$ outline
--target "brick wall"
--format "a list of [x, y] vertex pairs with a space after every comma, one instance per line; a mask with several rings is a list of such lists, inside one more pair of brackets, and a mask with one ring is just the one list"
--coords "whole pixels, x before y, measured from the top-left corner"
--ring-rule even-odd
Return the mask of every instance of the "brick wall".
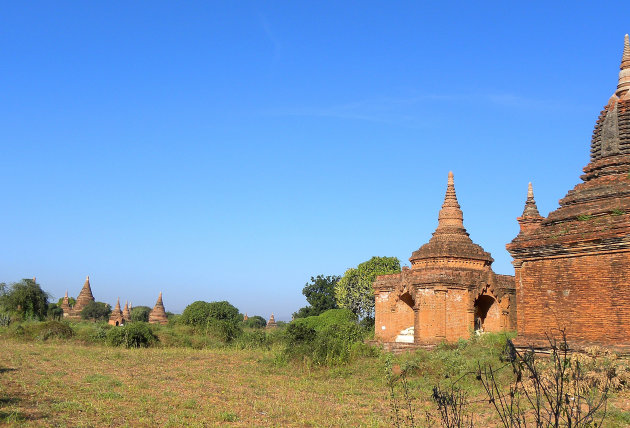
[[561, 258], [553, 258], [531, 261], [524, 261], [521, 266], [516, 268], [516, 285], [518, 308], [519, 343], [537, 342], [545, 339], [545, 333], [558, 328], [566, 328], [569, 340], [573, 343], [582, 344], [596, 344], [613, 346], [630, 342], [630, 268], [630, 251], [621, 253], [585, 255]]

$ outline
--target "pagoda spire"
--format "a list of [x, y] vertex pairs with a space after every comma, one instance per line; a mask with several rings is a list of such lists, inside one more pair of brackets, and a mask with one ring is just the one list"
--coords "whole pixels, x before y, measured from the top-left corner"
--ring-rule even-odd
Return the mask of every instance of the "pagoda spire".
[[118, 313], [122, 313], [120, 305], [120, 299], [118, 296], [116, 305], [114, 309], [114, 312]]
[[522, 216], [517, 218], [520, 226], [520, 233], [528, 233], [538, 228], [539, 224], [545, 219], [540, 215], [534, 197], [533, 188], [531, 182], [528, 185], [527, 199], [526, 200], [525, 205]]
[[440, 235], [463, 235], [469, 237], [463, 224], [463, 214], [456, 195], [454, 184], [454, 176], [452, 172], [448, 173], [447, 188], [443, 204], [438, 216], [438, 226], [433, 235], [436, 239]]
[[628, 34], [626, 34], [624, 40], [624, 48], [620, 68], [619, 76], [619, 80], [617, 88], [615, 95], [620, 98], [624, 97], [624, 98], [628, 97], [630, 89], [630, 38]]
[[531, 181], [528, 185], [528, 190], [527, 197], [523, 213], [521, 218], [542, 218], [538, 210], [534, 197], [532, 184]]
[[149, 323], [167, 324], [168, 320], [164, 306], [162, 298], [162, 292], [159, 292], [158, 298], [154, 307], [149, 314]]

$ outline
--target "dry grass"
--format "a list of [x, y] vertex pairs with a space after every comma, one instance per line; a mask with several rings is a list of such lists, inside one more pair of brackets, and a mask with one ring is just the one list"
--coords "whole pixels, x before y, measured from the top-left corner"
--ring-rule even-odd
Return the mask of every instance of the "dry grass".
[[0, 338], [0, 421], [22, 426], [213, 426], [229, 424], [233, 426], [385, 426], [389, 424], [389, 408], [378, 359], [365, 360], [346, 368], [306, 370], [290, 366], [278, 367], [268, 360], [272, 357], [264, 352], [228, 349], [216, 350], [196, 350], [177, 348], [155, 349], [121, 349], [97, 346], [87, 347], [61, 343], [25, 343]]
[[[197, 350], [188, 348], [164, 348], [130, 349], [79, 345], [71, 341], [24, 342], [0, 337], [0, 423], [11, 426], [104, 427], [257, 426], [391, 426], [391, 410], [384, 375], [384, 361], [380, 358], [363, 358], [347, 366], [311, 369], [293, 365], [276, 365], [273, 352], [230, 348]], [[417, 421], [421, 427], [424, 412], [436, 409], [428, 399], [431, 388], [447, 372], [446, 367], [456, 368], [483, 357], [474, 353], [457, 356], [457, 351], [440, 350], [429, 353], [397, 357], [398, 364], [411, 358], [419, 361], [419, 371], [410, 381]], [[626, 390], [611, 397], [608, 409], [611, 416], [605, 425], [609, 427], [630, 427], [630, 393]], [[480, 403], [473, 406], [477, 426], [496, 426], [496, 416], [488, 405]], [[475, 401], [483, 397], [478, 386], [472, 381], [468, 387]]]

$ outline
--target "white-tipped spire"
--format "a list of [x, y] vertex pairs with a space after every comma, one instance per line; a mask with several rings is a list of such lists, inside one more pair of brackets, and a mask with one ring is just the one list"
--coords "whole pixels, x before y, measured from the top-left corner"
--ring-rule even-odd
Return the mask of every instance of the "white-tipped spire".
[[624, 48], [620, 65], [619, 80], [617, 88], [615, 95], [621, 98], [628, 98], [630, 91], [630, 38], [628, 34], [626, 34], [624, 40]]

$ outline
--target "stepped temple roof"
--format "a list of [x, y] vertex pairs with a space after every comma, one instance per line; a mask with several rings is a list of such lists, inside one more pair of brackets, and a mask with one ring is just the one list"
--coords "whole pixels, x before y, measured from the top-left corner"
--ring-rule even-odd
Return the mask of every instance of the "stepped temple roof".
[[539, 257], [545, 255], [559, 255], [592, 250], [590, 240], [606, 246], [608, 251], [613, 250], [621, 245], [622, 238], [629, 225], [624, 213], [630, 213], [630, 178], [628, 174], [630, 170], [630, 40], [626, 34], [617, 88], [598, 118], [592, 135], [590, 161], [583, 169], [582, 182], [569, 191], [559, 203], [559, 208], [552, 212], [544, 219], [536, 217], [535, 202], [528, 197], [523, 215], [519, 220], [521, 224], [521, 232], [507, 247], [513, 257]]
[[73, 309], [78, 312], [79, 312], [88, 304], [93, 301], [95, 301], [91, 290], [89, 276], [87, 276], [84, 284], [76, 300], [76, 304], [75, 304]]
[[463, 214], [456, 197], [453, 173], [449, 172], [446, 192], [444, 202], [438, 216], [438, 225], [429, 242], [415, 251], [409, 259], [412, 265], [412, 269], [421, 268], [436, 264], [440, 265], [445, 263], [457, 261], [470, 261], [469, 267], [481, 268], [490, 265], [493, 261], [491, 255], [471, 240], [463, 224]]
[[149, 317], [149, 323], [153, 323], [166, 324], [169, 322], [168, 321], [162, 298], [162, 292], [160, 292], [158, 298], [154, 307], [150, 312]]

